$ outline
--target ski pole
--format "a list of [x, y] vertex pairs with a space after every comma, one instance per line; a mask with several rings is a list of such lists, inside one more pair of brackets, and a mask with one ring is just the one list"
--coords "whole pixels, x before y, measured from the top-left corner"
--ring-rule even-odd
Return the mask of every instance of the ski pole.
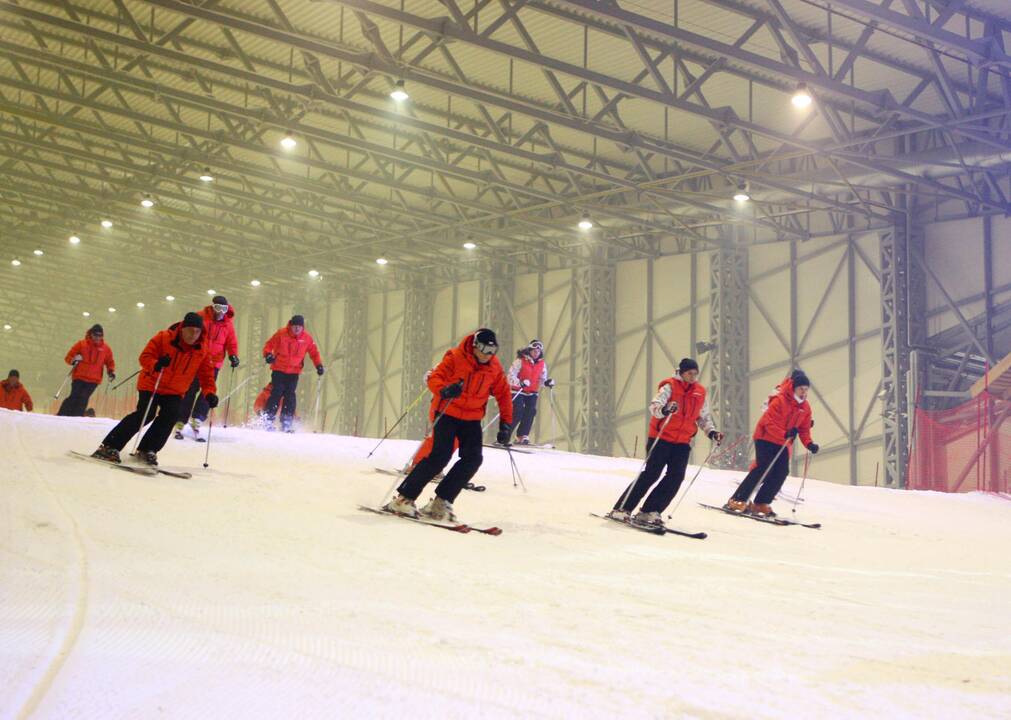
[[313, 415], [313, 421], [314, 433], [319, 432], [318, 427], [319, 408], [323, 383], [323, 376], [316, 376], [318, 377], [316, 394]]
[[[793, 438], [790, 438], [785, 444], [781, 445], [779, 450], [778, 450], [771, 463], [765, 469], [757, 483], [755, 484], [754, 489], [757, 489], [761, 487], [769, 473], [776, 464], [783, 452], [789, 445]], [[750, 494], [748, 499], [750, 502]]]
[[421, 400], [429, 391], [426, 387], [408, 407], [391, 427], [367, 456], [369, 459], [379, 447], [392, 433], [400, 423]]
[[205, 459], [203, 465], [204, 468], [208, 468], [209, 452], [211, 444], [211, 435], [213, 427], [213, 416], [214, 410], [213, 408], [209, 410], [208, 423], [208, 433], [205, 454]]
[[793, 505], [792, 512], [794, 514], [796, 513], [796, 509], [799, 502], [806, 482], [811, 454], [809, 451], [805, 457], [804, 467], [801, 485]]
[[[482, 429], [482, 435], [486, 432], [489, 427], [499, 418], [501, 411], [498, 411], [495, 415]], [[511, 400], [515, 401], [516, 397], [522, 392], [522, 388], [520, 388], [512, 395]]]
[[111, 390], [115, 391], [116, 390], [123, 385], [140, 373], [142, 369], [139, 369], [126, 378], [112, 387]]
[[[430, 430], [426, 437], [426, 439], [429, 434], [434, 436], [434, 432], [439, 422], [445, 414], [455, 398], [450, 398], [443, 408], [437, 413]], [[385, 506], [387, 499], [401, 480], [402, 479], [396, 478], [383, 497], [380, 507]], [[434, 449], [434, 442], [433, 444], [433, 451]]]
[[230, 400], [234, 385], [235, 366], [232, 366], [229, 376], [229, 390], [226, 396], [226, 401], [223, 427], [227, 428], [228, 424], [230, 405]]
[[661, 437], [667, 425], [674, 413], [674, 411], [668, 415], [661, 425], [653, 444], [648, 451], [635, 479], [627, 488], [621, 497], [617, 507], [622, 508], [629, 494], [640, 476], [645, 469], [651, 455], [658, 445]]
[[67, 382], [70, 378], [76, 366], [70, 369], [58, 389], [55, 395], [53, 396], [54, 400], [59, 398]]
[[699, 466], [696, 472], [685, 490], [681, 495], [668, 515], [669, 520], [677, 510], [683, 500], [689, 493], [694, 483], [699, 476], [702, 470], [710, 461], [719, 445], [718, 444], [711, 447], [710, 452]]
[[230, 388], [229, 392], [223, 400], [227, 401], [233, 394], [237, 392], [247, 383], [255, 377], [259, 376], [259, 372], [255, 373], [252, 373], [244, 380], [239, 383], [239, 385], [233, 388], [234, 389]]
[[162, 368], [158, 374], [155, 385], [145, 411], [140, 420], [140, 424], [135, 437], [133, 449], [130, 455], [136, 455], [143, 429], [146, 423], [145, 422], [149, 414], [163, 374], [165, 368]]
[[511, 446], [507, 445], [505, 448], [509, 457], [511, 473], [512, 473], [514, 487], [517, 487], [517, 478], [519, 481], [519, 486], [522, 487], [523, 492], [526, 493], [527, 489], [518, 469], [518, 465], [513, 457], [513, 451], [511, 450]]
[[551, 415], [551, 439], [552, 445], [556, 445], [556, 434], [555, 414], [553, 392], [553, 387], [549, 387], [548, 390], [550, 417]]

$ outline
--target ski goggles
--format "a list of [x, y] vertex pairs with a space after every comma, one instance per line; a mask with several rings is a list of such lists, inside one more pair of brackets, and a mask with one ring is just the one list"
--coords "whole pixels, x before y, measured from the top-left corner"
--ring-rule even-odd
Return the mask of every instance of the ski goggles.
[[474, 347], [480, 352], [487, 355], [493, 355], [497, 354], [498, 346], [492, 343], [484, 343], [475, 339]]
[[229, 309], [229, 304], [213, 304], [212, 307], [215, 312], [222, 314], [226, 313]]

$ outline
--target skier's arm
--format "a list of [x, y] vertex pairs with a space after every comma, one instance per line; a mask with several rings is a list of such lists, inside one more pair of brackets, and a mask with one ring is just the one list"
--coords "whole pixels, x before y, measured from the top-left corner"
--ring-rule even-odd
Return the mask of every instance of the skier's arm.
[[216, 385], [214, 375], [214, 364], [209, 354], [204, 356], [203, 361], [198, 369], [197, 376], [201, 391], [204, 396], [211, 394], [216, 394]]
[[115, 374], [115, 363], [113, 353], [110, 347], [106, 344], [107, 354], [105, 364], [106, 369], [108, 374]]
[[716, 430], [716, 426], [712, 416], [708, 397], [707, 397], [700, 412], [700, 414], [697, 420], [697, 425], [702, 431], [706, 435]]
[[317, 346], [314, 339], [309, 344], [308, 352], [313, 362], [314, 366], [318, 366], [322, 365], [322, 359]]
[[167, 354], [162, 350], [160, 340], [160, 333], [150, 339], [142, 351], [139, 357], [139, 363], [145, 372], [154, 373], [154, 366], [163, 354]]
[[518, 357], [511, 364], [507, 373], [507, 383], [513, 388], [519, 389], [520, 385], [519, 372], [522, 366], [522, 359]]
[[24, 390], [23, 398], [22, 403], [23, 407], [29, 412], [33, 412], [33, 402], [31, 397], [27, 390]]
[[276, 355], [276, 348], [278, 340], [278, 337], [281, 331], [278, 331], [268, 339], [263, 348], [262, 353], [263, 357], [267, 357], [269, 355]]
[[804, 420], [800, 423], [799, 430], [799, 436], [804, 446], [807, 447], [812, 444], [811, 430], [812, 424], [812, 417], [810, 413], [804, 415]]
[[540, 383], [542, 386], [549, 377], [548, 372], [548, 367], [545, 361], [542, 366], [542, 370], [540, 379]]
[[72, 346], [65, 357], [65, 363], [69, 365], [73, 363], [73, 359], [76, 355], [80, 353], [82, 341], [78, 341]]
[[495, 396], [499, 409], [501, 422], [511, 426], [513, 421], [513, 404], [510, 385], [506, 380], [504, 375], [500, 375], [493, 384], [492, 391]]
[[236, 330], [235, 332], [234, 324], [230, 323], [228, 325], [228, 332], [225, 345], [226, 351], [226, 355], [231, 356], [238, 355], [238, 348]]
[[769, 400], [768, 406], [763, 415], [762, 422], [770, 433], [776, 436], [781, 436], [785, 437], [786, 433], [789, 428], [785, 428], [785, 409], [782, 397], [778, 395]]
[[650, 403], [649, 408], [650, 413], [654, 418], [661, 419], [665, 417], [663, 410], [669, 403], [672, 391], [669, 383], [666, 383], [661, 386], [656, 395]]

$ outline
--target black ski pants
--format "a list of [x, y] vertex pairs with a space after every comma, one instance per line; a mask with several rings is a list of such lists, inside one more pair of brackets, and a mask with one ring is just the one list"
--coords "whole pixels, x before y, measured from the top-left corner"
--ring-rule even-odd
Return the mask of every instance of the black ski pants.
[[[202, 422], [207, 419], [209, 412], [209, 407], [203, 395], [200, 391], [199, 378], [195, 377], [190, 387], [186, 394], [181, 400], [177, 422], [185, 424], [192, 417]], [[215, 368], [214, 373], [215, 379], [217, 379], [220, 368]]]
[[517, 436], [522, 437], [530, 434], [537, 411], [538, 396], [536, 393], [532, 394], [525, 394], [521, 392], [513, 399], [513, 413]]
[[416, 500], [426, 485], [447, 465], [454, 451], [454, 439], [459, 441], [459, 458], [436, 488], [436, 496], [453, 503], [464, 487], [473, 477], [483, 462], [481, 420], [464, 420], [443, 414], [438, 419], [433, 430], [433, 450], [414, 467], [398, 488], [398, 492], [405, 497]]
[[636, 508], [651, 486], [657, 481], [662, 471], [667, 468], [663, 478], [656, 486], [642, 506], [642, 512], [663, 512], [675, 497], [684, 479], [691, 448], [687, 443], [672, 443], [667, 441], [650, 438], [647, 442], [647, 451], [649, 455], [644, 468], [636, 480], [616, 503], [614, 509], [630, 512]]
[[283, 398], [283, 405], [281, 409], [281, 421], [282, 429], [290, 429], [296, 409], [296, 391], [300, 375], [296, 373], [284, 373], [273, 370], [271, 375], [272, 389], [264, 409], [264, 415], [270, 426], [272, 426], [280, 404]]
[[755, 498], [754, 502], [758, 504], [770, 504], [778, 493], [784, 483], [789, 471], [789, 452], [782, 445], [764, 440], [755, 440], [756, 464], [754, 468], [750, 470], [733, 495], [733, 499], [745, 502], [749, 501], [764, 473], [765, 478]]
[[96, 388], [98, 384], [76, 379], [73, 378], [70, 393], [61, 404], [57, 414], [60, 416], [72, 416], [79, 417], [84, 415], [89, 399]]
[[[137, 409], [122, 419], [108, 434], [103, 441], [103, 444], [121, 451], [141, 428], [153, 420], [151, 426], [143, 436], [138, 446], [138, 450], [156, 452], [162, 449], [170, 436], [179, 411], [179, 406], [182, 400], [181, 396], [156, 394], [151, 402], [152, 393], [148, 391], [140, 391], [138, 397]], [[141, 419], [144, 415], [150, 401], [151, 408], [142, 424]]]

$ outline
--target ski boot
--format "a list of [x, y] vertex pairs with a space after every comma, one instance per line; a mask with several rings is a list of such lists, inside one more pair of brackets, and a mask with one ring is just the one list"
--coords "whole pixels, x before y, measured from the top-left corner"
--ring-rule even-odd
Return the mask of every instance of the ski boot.
[[748, 513], [757, 517], [766, 518], [775, 518], [776, 514], [772, 509], [770, 504], [760, 503], [751, 503], [748, 509]]
[[158, 465], [156, 453], [152, 451], [138, 450], [135, 456], [138, 461], [144, 464], [155, 467]]
[[121, 463], [119, 451], [102, 443], [95, 452], [90, 456], [100, 460], [117, 464]]
[[740, 514], [744, 513], [748, 510], [749, 504], [745, 501], [741, 501], [731, 498], [723, 507], [724, 510]]
[[617, 509], [613, 509], [605, 515], [607, 518], [620, 522], [628, 522], [630, 518], [630, 512], [626, 510]]
[[196, 439], [200, 439], [200, 434], [201, 420], [194, 418], [190, 418], [189, 425], [193, 434]]
[[382, 508], [386, 511], [413, 518], [418, 518], [418, 512], [415, 501], [402, 495], [398, 494]]
[[517, 438], [516, 444], [521, 445], [528, 445], [530, 444], [528, 436], [521, 436]]
[[183, 430], [186, 424], [182, 422], [177, 422], [174, 427], [174, 439], [179, 440], [184, 440]]
[[662, 527], [663, 525], [663, 520], [659, 512], [653, 512], [639, 511], [632, 519], [632, 523], [639, 525]]
[[451, 503], [435, 495], [426, 506], [419, 511], [419, 514], [429, 519], [439, 522], [456, 523], [457, 519], [453, 511]]

